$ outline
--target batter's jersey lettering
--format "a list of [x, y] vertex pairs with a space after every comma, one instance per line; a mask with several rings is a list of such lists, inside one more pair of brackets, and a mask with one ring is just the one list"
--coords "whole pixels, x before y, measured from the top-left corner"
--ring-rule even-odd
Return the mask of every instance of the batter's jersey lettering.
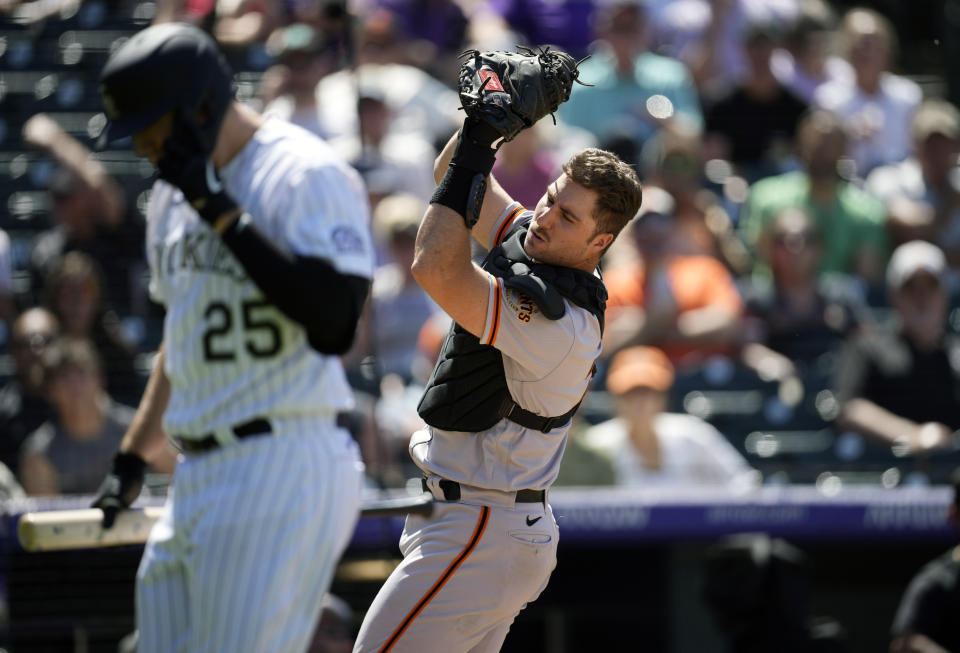
[[[578, 403], [587, 390], [593, 365], [601, 350], [601, 336], [598, 319], [588, 311], [564, 299], [567, 311], [559, 321], [547, 319], [524, 293], [504, 286], [499, 279], [491, 276], [486, 322], [479, 341], [501, 350], [506, 380], [511, 396], [522, 408], [544, 416], [562, 415]], [[490, 429], [470, 436], [428, 427], [411, 437], [410, 452], [415, 462], [424, 471], [474, 486], [508, 491], [520, 489], [549, 487], [556, 478], [569, 426], [557, 427], [547, 433], [525, 428], [509, 420], [502, 419]], [[495, 223], [490, 244], [498, 244], [512, 222], [529, 219], [532, 215], [513, 203]]]
[[[352, 395], [338, 357], [321, 355], [309, 346], [304, 329], [272, 305], [219, 237], [201, 220], [176, 188], [162, 181], [155, 182], [147, 214], [147, 256], [151, 271], [150, 294], [168, 310], [164, 324], [165, 372], [171, 383], [171, 394], [163, 425], [169, 434], [201, 434], [260, 416], [294, 416], [323, 415], [352, 406]], [[323, 258], [342, 273], [372, 278], [373, 256], [367, 197], [359, 175], [336, 157], [326, 143], [301, 128], [276, 120], [268, 120], [234, 159], [220, 171], [225, 188], [246, 212], [240, 219], [252, 221], [274, 244], [296, 254]]]

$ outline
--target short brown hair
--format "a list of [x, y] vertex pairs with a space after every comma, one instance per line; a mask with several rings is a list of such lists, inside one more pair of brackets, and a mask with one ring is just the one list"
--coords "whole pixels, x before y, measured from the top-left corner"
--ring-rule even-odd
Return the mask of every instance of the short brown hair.
[[641, 203], [641, 182], [635, 170], [610, 152], [596, 148], [586, 148], [575, 154], [563, 165], [563, 171], [571, 180], [584, 187], [597, 193], [596, 209], [593, 216], [597, 223], [596, 233], [611, 233], [615, 238], [627, 223], [636, 215]]

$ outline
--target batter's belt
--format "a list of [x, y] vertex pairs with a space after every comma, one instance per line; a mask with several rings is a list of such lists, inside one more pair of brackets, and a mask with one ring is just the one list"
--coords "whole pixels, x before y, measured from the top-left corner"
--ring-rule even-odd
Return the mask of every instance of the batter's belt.
[[[224, 446], [213, 432], [197, 437], [176, 436], [172, 438], [177, 447], [184, 453], [189, 454], [206, 453]], [[234, 426], [230, 429], [238, 441], [250, 437], [272, 434], [273, 430], [271, 423], [265, 418], [260, 417]]]
[[[186, 436], [173, 436], [172, 439], [174, 443], [181, 452], [191, 455], [207, 453], [231, 444], [218, 437], [216, 433], [211, 432], [198, 437]], [[258, 417], [243, 423], [227, 428], [238, 441], [248, 438], [268, 435], [272, 434], [274, 430], [270, 420], [264, 417]], [[348, 413], [336, 413], [336, 425], [346, 427]]]

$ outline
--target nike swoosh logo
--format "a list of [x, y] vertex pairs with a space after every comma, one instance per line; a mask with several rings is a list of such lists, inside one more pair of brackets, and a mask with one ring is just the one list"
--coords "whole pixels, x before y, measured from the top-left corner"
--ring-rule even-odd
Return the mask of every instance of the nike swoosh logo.
[[538, 516], [535, 518], [531, 519], [531, 517], [527, 516], [525, 520], [528, 527], [533, 525], [539, 521], [542, 517], [543, 516]]
[[212, 161], [207, 160], [205, 171], [206, 183], [209, 190], [214, 194], [220, 193], [223, 189], [221, 181], [217, 178]]

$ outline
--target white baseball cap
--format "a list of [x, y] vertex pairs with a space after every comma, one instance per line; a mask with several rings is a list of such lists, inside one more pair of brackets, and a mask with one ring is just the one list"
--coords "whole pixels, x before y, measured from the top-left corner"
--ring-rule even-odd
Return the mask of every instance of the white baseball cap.
[[914, 240], [901, 245], [894, 250], [887, 267], [886, 278], [888, 287], [897, 291], [918, 272], [926, 272], [936, 278], [943, 284], [947, 267], [944, 254], [940, 248], [926, 241]]

